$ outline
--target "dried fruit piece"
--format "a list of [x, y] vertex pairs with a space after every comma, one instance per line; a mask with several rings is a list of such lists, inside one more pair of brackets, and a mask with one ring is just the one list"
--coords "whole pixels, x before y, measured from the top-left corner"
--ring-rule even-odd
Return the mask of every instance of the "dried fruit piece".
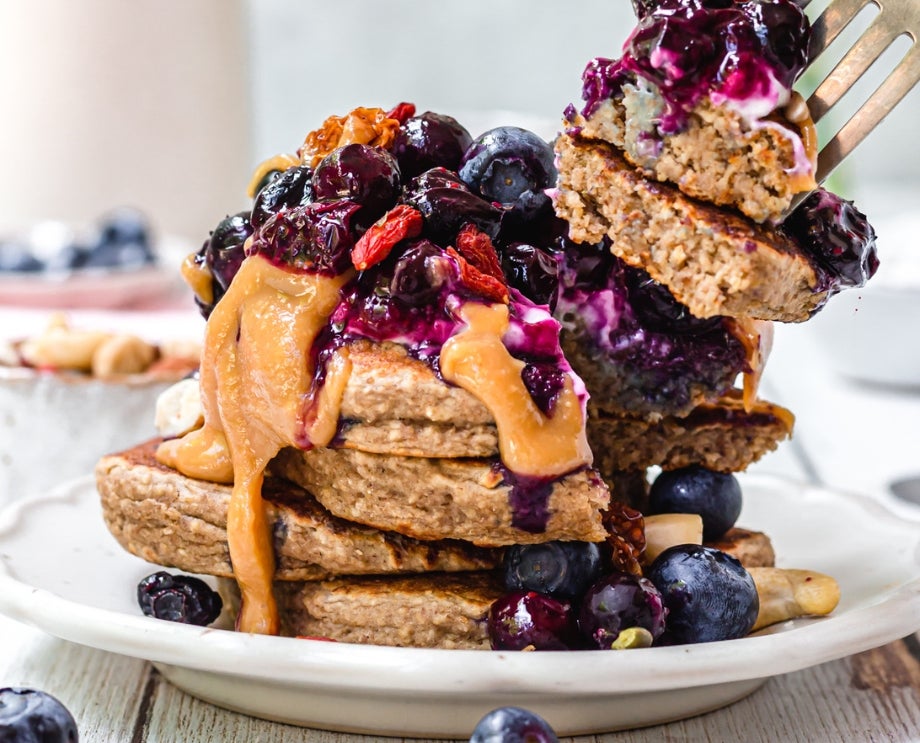
[[418, 210], [406, 205], [397, 205], [369, 228], [356, 243], [351, 255], [353, 265], [359, 270], [365, 270], [385, 259], [395, 245], [404, 239], [415, 237], [421, 234], [423, 223], [422, 215]]
[[400, 121], [390, 117], [383, 109], [358, 107], [345, 116], [329, 116], [320, 128], [309, 133], [297, 154], [305, 164], [315, 168], [322, 159], [339, 147], [353, 143], [364, 144], [389, 149], [400, 127]]
[[642, 574], [639, 557], [645, 547], [644, 518], [639, 511], [619, 502], [611, 501], [610, 506], [603, 516], [605, 526], [608, 532], [607, 542], [611, 550], [611, 560], [613, 567], [627, 573], [638, 575]]
[[506, 285], [500, 280], [488, 274], [484, 273], [470, 263], [454, 248], [448, 247], [446, 252], [458, 262], [460, 270], [460, 278], [463, 283], [471, 292], [493, 301], [507, 304], [509, 300], [509, 294]]
[[473, 266], [480, 271], [499, 280], [504, 284], [504, 276], [497, 253], [490, 237], [473, 223], [467, 223], [458, 232], [455, 242], [457, 251]]
[[402, 125], [410, 118], [414, 116], [416, 112], [416, 107], [413, 103], [405, 102], [400, 102], [392, 109], [387, 113], [387, 117], [396, 120]]

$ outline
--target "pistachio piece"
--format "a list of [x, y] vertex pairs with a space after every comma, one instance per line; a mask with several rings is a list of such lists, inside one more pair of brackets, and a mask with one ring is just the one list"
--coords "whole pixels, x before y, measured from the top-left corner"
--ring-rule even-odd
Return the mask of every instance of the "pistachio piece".
[[815, 571], [769, 567], [753, 567], [748, 570], [754, 580], [760, 603], [760, 608], [752, 631], [780, 622], [799, 617], [825, 615], [830, 613], [837, 606], [840, 596], [839, 586], [834, 578]]
[[647, 629], [638, 626], [624, 629], [620, 631], [616, 639], [611, 645], [611, 649], [617, 650], [621, 649], [642, 648], [646, 648], [651, 646], [653, 642], [653, 635]]
[[697, 514], [658, 514], [644, 517], [646, 545], [642, 558], [646, 564], [651, 563], [660, 553], [673, 546], [680, 544], [702, 544], [703, 525], [701, 517]]

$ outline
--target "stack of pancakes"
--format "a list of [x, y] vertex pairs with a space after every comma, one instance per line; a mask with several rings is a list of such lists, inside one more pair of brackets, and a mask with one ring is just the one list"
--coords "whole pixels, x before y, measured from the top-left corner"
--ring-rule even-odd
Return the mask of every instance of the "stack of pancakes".
[[[496, 464], [499, 443], [493, 419], [478, 398], [437, 378], [427, 364], [410, 358], [399, 345], [360, 342], [348, 350], [353, 369], [343, 397], [339, 433], [332, 446], [310, 450], [284, 449], [272, 463], [263, 490], [276, 558], [275, 588], [284, 634], [330, 638], [350, 642], [450, 648], [489, 648], [485, 617], [491, 604], [503, 591], [497, 572], [505, 546], [557, 539], [602, 542], [610, 536], [604, 520], [612, 498], [639, 501], [646, 492], [644, 472], [637, 463], [632, 476], [612, 471], [603, 480], [595, 469], [580, 469], [553, 482], [545, 504], [545, 530], [531, 530]], [[154, 563], [194, 573], [233, 578], [225, 525], [232, 487], [190, 478], [156, 461], [157, 440], [103, 458], [95, 470], [107, 527], [127, 551]], [[621, 428], [616, 450], [604, 453], [622, 463], [638, 455], [663, 461], [668, 450], [682, 461], [707, 462], [711, 440], [696, 439], [692, 430], [668, 431], [669, 421], [641, 424], [635, 420], [631, 431]], [[719, 545], [752, 565], [772, 563], [772, 550], [765, 536], [735, 528]], [[225, 595], [233, 593], [233, 581], [225, 581]]]

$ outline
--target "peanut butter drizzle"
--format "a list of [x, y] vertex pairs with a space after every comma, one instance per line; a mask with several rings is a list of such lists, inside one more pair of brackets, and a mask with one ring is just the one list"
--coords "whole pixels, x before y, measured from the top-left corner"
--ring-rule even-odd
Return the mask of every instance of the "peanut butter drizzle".
[[180, 270], [181, 276], [193, 291], [196, 296], [207, 306], [213, 303], [212, 275], [206, 266], [200, 263], [196, 259], [196, 254], [192, 253], [187, 256], [181, 265]]
[[302, 164], [301, 159], [295, 155], [285, 154], [278, 154], [260, 163], [255, 170], [247, 187], [247, 194], [250, 199], [255, 198], [259, 184], [271, 171], [285, 171], [292, 167], [297, 166]]
[[798, 128], [806, 157], [811, 166], [809, 170], [805, 172], [794, 173], [790, 175], [791, 187], [796, 192], [813, 190], [818, 186], [815, 177], [817, 168], [818, 148], [818, 139], [816, 127], [806, 103], [801, 94], [796, 91], [792, 91], [789, 102], [786, 106], [783, 114], [787, 120]]
[[352, 275], [350, 271], [336, 278], [294, 272], [273, 265], [258, 255], [246, 258], [226, 294], [215, 307], [208, 321], [201, 367], [201, 385], [205, 424], [201, 429], [160, 447], [157, 458], [188, 476], [233, 483], [227, 529], [231, 560], [242, 598], [238, 630], [272, 635], [278, 633], [279, 619], [272, 591], [274, 560], [272, 541], [261, 496], [264, 468], [284, 446], [323, 446], [334, 436], [341, 393], [347, 380], [347, 357], [333, 371], [333, 388], [314, 403], [309, 394], [313, 378], [312, 344], [339, 300], [339, 291]]
[[582, 408], [569, 377], [558, 397], [551, 417], [544, 415], [533, 401], [520, 375], [525, 363], [512, 357], [501, 340], [509, 325], [507, 306], [500, 304], [484, 305], [469, 302], [459, 313], [468, 326], [444, 343], [440, 356], [440, 370], [445, 379], [472, 393], [485, 404], [496, 421], [501, 459], [504, 465], [516, 474], [540, 477], [556, 477], [592, 462], [592, 456], [587, 442]]
[[747, 364], [750, 370], [745, 372], [743, 378], [743, 401], [745, 412], [751, 412], [757, 399], [757, 393], [767, 359], [772, 348], [773, 336], [773, 326], [771, 322], [749, 318], [730, 318], [731, 333], [739, 340], [745, 351]]

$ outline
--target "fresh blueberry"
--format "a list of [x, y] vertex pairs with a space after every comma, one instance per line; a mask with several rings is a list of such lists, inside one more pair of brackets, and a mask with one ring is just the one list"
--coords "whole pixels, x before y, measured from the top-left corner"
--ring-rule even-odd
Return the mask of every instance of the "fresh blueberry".
[[309, 166], [302, 165], [292, 167], [270, 180], [258, 192], [255, 198], [250, 221], [256, 231], [275, 214], [282, 210], [310, 203], [313, 199], [312, 170]]
[[219, 595], [200, 579], [192, 576], [174, 575], [164, 571], [159, 571], [148, 576], [139, 582], [137, 589], [137, 598], [144, 615], [175, 622], [204, 626], [216, 620], [222, 609], [222, 601]]
[[127, 207], [123, 207], [113, 211], [102, 217], [99, 223], [99, 243], [120, 245], [127, 244], [134, 244], [149, 247], [151, 242], [149, 225], [143, 213], [139, 210]]
[[742, 505], [742, 490], [736, 477], [731, 473], [716, 472], [697, 465], [693, 465], [680, 469], [662, 472], [654, 481], [649, 491], [649, 514], [678, 513], [698, 514], [702, 519], [704, 540], [711, 541], [721, 538], [736, 522], [740, 514]]
[[558, 743], [558, 738], [555, 732], [545, 719], [533, 712], [522, 708], [507, 706], [492, 710], [478, 722], [470, 738], [470, 743]]
[[503, 559], [503, 572], [505, 589], [509, 591], [535, 591], [560, 599], [572, 600], [578, 598], [598, 576], [601, 568], [601, 553], [596, 543], [552, 541], [546, 543], [527, 545], [513, 545], [506, 550]]
[[249, 212], [241, 212], [234, 215], [230, 215], [221, 220], [212, 232], [206, 245], [206, 263], [219, 287], [222, 295], [229, 287], [245, 256], [243, 247], [245, 242], [253, 233]]
[[153, 263], [153, 257], [149, 247], [145, 244], [134, 242], [109, 242], [101, 240], [90, 249], [82, 264], [82, 268], [138, 268]]
[[387, 151], [363, 144], [354, 143], [334, 150], [318, 164], [312, 178], [314, 199], [348, 199], [362, 206], [361, 220], [368, 225], [374, 222], [396, 203], [400, 185], [400, 169], [394, 157]]
[[540, 195], [545, 196], [541, 191], [554, 185], [557, 175], [552, 147], [537, 135], [519, 127], [505, 126], [492, 129], [475, 139], [465, 153], [458, 172], [461, 178], [473, 190], [489, 200], [510, 206], [522, 201], [528, 201]]
[[581, 644], [571, 604], [533, 591], [516, 591], [505, 595], [494, 602], [490, 608], [488, 626], [492, 650], [522, 650], [526, 648], [538, 650], [564, 650], [578, 648]]
[[39, 690], [17, 687], [0, 688], [0, 743], [77, 743], [79, 739], [77, 725], [72, 715], [59, 700], [47, 693]]
[[83, 268], [86, 264], [92, 251], [92, 248], [80, 243], [69, 243], [48, 260], [47, 269], [50, 272], [63, 272], [75, 270]]
[[592, 645], [602, 649], [609, 649], [623, 630], [638, 626], [647, 630], [655, 640], [664, 632], [667, 611], [664, 607], [661, 595], [653, 583], [645, 578], [618, 571], [602, 578], [591, 586], [582, 599], [578, 620], [580, 632], [592, 641]]
[[674, 546], [661, 553], [647, 569], [645, 575], [658, 588], [668, 612], [665, 631], [660, 640], [666, 644], [679, 644], [709, 642], [743, 637], [751, 631], [759, 610], [759, 599], [753, 579], [737, 559], [723, 552], [706, 546], [688, 544]]
[[43, 271], [44, 263], [34, 255], [26, 246], [16, 242], [0, 243], [0, 271], [26, 273]]
[[464, 153], [472, 141], [470, 133], [452, 117], [431, 112], [426, 112], [408, 119], [401, 127], [393, 144], [393, 152], [399, 162], [403, 178], [408, 180], [432, 168], [439, 167], [456, 170]]

